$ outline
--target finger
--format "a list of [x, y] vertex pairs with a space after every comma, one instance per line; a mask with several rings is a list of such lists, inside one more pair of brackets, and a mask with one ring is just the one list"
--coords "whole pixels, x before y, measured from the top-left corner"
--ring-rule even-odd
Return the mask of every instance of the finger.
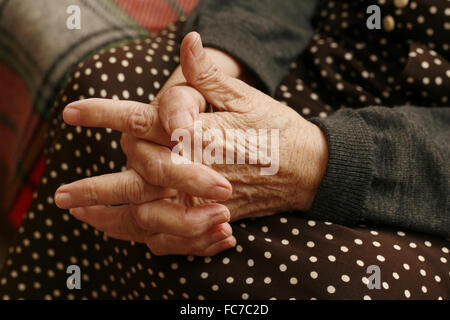
[[182, 237], [159, 233], [149, 236], [112, 233], [105, 233], [106, 236], [120, 240], [140, 242], [142, 243], [149, 242], [153, 243], [152, 248], [157, 247], [154, 251], [163, 251], [159, 249], [165, 249], [167, 244], [169, 248], [175, 248], [171, 251], [174, 255], [176, 250], [179, 254], [189, 254], [193, 252], [193, 250], [199, 251], [208, 247], [216, 242], [223, 240], [232, 235], [232, 229], [229, 223], [222, 223], [224, 224], [217, 225], [213, 227], [205, 233], [197, 237], [191, 238]]
[[222, 175], [210, 168], [200, 163], [182, 162], [187, 160], [172, 152], [167, 148], [142, 140], [133, 138], [129, 136], [124, 136], [121, 142], [122, 148], [127, 156], [128, 161], [130, 166], [140, 174], [149, 184], [163, 187], [172, 188], [182, 191], [194, 196], [223, 201], [227, 200], [231, 195], [232, 189], [231, 184]]
[[149, 234], [156, 233], [164, 233], [192, 238], [201, 235], [211, 228], [217, 225], [228, 222], [230, 218], [230, 213], [226, 207], [218, 203], [213, 203], [189, 207], [166, 200], [159, 200], [134, 207], [136, 209], [132, 212], [137, 223], [142, 229], [149, 231]]
[[231, 226], [227, 223], [222, 224], [212, 228], [205, 233], [195, 238], [187, 238], [161, 233], [150, 236], [146, 238], [145, 242], [153, 254], [158, 256], [161, 255], [205, 255], [205, 251], [211, 246], [226, 239], [232, 235], [232, 231]]
[[217, 108], [224, 111], [247, 112], [254, 108], [251, 97], [260, 94], [263, 96], [259, 91], [239, 80], [226, 75], [212, 60], [205, 52], [199, 33], [191, 32], [183, 40], [180, 53], [181, 63], [183, 73], [188, 83], [197, 90], [211, 103]]
[[109, 128], [130, 134], [136, 137], [152, 141], [165, 146], [171, 146], [172, 144], [168, 135], [161, 125], [157, 108], [153, 105], [145, 104], [133, 101], [122, 101], [93, 98], [70, 103], [64, 110], [63, 117], [65, 122], [72, 125], [91, 127], [102, 127]]
[[99, 206], [83, 207], [70, 209], [69, 213], [77, 219], [90, 225], [96, 229], [104, 232], [108, 234], [129, 234], [142, 239], [146, 236], [148, 236], [148, 231], [141, 228], [136, 221], [131, 213], [131, 205], [125, 205], [121, 206], [113, 206], [109, 207], [103, 206]]
[[160, 121], [169, 136], [175, 129], [191, 127], [198, 118], [198, 114], [205, 111], [207, 103], [204, 97], [200, 93], [200, 92], [189, 86], [185, 85], [178, 86], [173, 86], [162, 93], [158, 101]]
[[127, 241], [131, 242], [132, 241], [140, 243], [145, 243], [145, 236], [141, 235], [120, 234], [109, 233], [105, 233], [105, 235], [109, 238], [113, 238], [117, 240]]
[[213, 256], [221, 252], [229, 249], [236, 246], [237, 241], [235, 237], [234, 236], [230, 236], [230, 237], [215, 243], [210, 246], [206, 249], [205, 248], [203, 256]]
[[59, 208], [66, 209], [98, 205], [137, 204], [164, 198], [172, 197], [178, 194], [176, 190], [151, 185], [145, 182], [141, 176], [133, 170], [127, 170], [122, 172], [107, 174], [95, 177], [83, 179], [63, 186], [58, 189], [55, 194], [55, 203]]
[[237, 240], [232, 236], [232, 231], [231, 226], [227, 223], [216, 226], [196, 238], [187, 238], [165, 234], [157, 234], [147, 237], [138, 237], [127, 234], [106, 234], [107, 237], [119, 240], [146, 243], [152, 253], [158, 256], [165, 255], [186, 255], [207, 256], [211, 256], [235, 246]]
[[186, 237], [195, 237], [202, 234], [216, 225], [228, 222], [230, 218], [230, 214], [228, 210], [225, 206], [218, 204], [210, 204], [199, 206], [186, 208], [185, 206], [165, 200], [160, 200], [137, 206], [129, 205], [107, 207], [103, 206], [96, 206], [71, 209], [70, 212], [74, 217], [108, 234], [129, 234], [137, 237], [148, 236], [155, 233], [166, 233]]

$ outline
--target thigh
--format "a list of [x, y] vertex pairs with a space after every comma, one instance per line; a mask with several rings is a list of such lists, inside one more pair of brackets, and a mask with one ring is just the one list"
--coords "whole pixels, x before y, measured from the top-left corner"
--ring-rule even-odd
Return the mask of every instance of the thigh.
[[[349, 228], [335, 224], [303, 219], [301, 213], [288, 213], [233, 223], [233, 231], [238, 243], [236, 247], [213, 257], [173, 256], [153, 256], [145, 245], [114, 240], [71, 217], [66, 211], [58, 209], [53, 202], [53, 192], [62, 184], [82, 178], [121, 170], [125, 164], [125, 158], [119, 147], [120, 133], [107, 129], [83, 128], [66, 126], [61, 119], [62, 108], [70, 101], [91, 97], [135, 100], [148, 103], [153, 98], [178, 63], [179, 37], [176, 25], [149, 39], [138, 40], [99, 52], [77, 67], [55, 107], [49, 142], [46, 148], [47, 167], [31, 207], [22, 226], [0, 277], [0, 298], [75, 299], [329, 299], [356, 299], [399, 298], [427, 299], [448, 298], [448, 250], [443, 240], [407, 232], [383, 228], [367, 227]], [[81, 290], [69, 290], [66, 283], [68, 275], [66, 271], [69, 265], [79, 265], [81, 272]], [[379, 267], [379, 278], [372, 278], [370, 266]], [[369, 289], [373, 285], [379, 284], [379, 289]], [[284, 86], [291, 90], [289, 83], [285, 82]]]

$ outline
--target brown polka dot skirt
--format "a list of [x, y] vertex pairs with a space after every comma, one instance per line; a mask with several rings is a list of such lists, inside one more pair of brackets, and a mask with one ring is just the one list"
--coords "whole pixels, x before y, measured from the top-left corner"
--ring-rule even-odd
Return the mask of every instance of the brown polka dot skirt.
[[[385, 226], [362, 226], [351, 228], [331, 223], [304, 219], [301, 212], [284, 213], [262, 218], [239, 221], [232, 224], [237, 243], [236, 247], [213, 257], [173, 256], [153, 256], [145, 245], [115, 240], [72, 218], [67, 211], [58, 209], [53, 202], [53, 194], [59, 186], [82, 178], [119, 171], [125, 167], [126, 160], [119, 147], [120, 133], [109, 129], [72, 127], [62, 122], [62, 109], [68, 102], [91, 97], [134, 100], [147, 103], [152, 100], [179, 62], [180, 25], [176, 24], [151, 38], [138, 40], [99, 52], [79, 65], [56, 103], [46, 149], [47, 167], [39, 187], [0, 276], [0, 297], [6, 299], [328, 299], [450, 299], [449, 245], [447, 240]], [[387, 106], [414, 104], [426, 106], [447, 104], [450, 90], [449, 37], [436, 37], [448, 30], [437, 22], [426, 25], [433, 28], [433, 38], [423, 42], [419, 28], [415, 33], [416, 39], [402, 38], [398, 33], [372, 32], [353, 26], [364, 21], [351, 11], [361, 12], [356, 3], [331, 1], [318, 11], [317, 30], [309, 47], [293, 66], [276, 94], [277, 99], [287, 103], [305, 117], [326, 117], [338, 108], [347, 107], [357, 108], [376, 104]], [[68, 290], [66, 267], [76, 264], [81, 268], [81, 289]], [[411, 12], [418, 10], [407, 7], [402, 22], [406, 31], [410, 19], [418, 19]], [[443, 1], [436, 14], [446, 15], [449, 3]], [[424, 19], [428, 19], [429, 11], [425, 11]]]

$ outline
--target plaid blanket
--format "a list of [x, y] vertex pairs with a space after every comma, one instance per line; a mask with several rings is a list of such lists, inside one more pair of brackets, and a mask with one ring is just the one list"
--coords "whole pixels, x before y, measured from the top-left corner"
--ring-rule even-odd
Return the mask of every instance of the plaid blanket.
[[[172, 22], [190, 13], [198, 0], [0, 0], [0, 215], [8, 215], [13, 223], [18, 226], [32, 199], [33, 190], [38, 184], [45, 165], [42, 152], [51, 109], [56, 98], [65, 85], [71, 72], [77, 64], [89, 56], [100, 50], [134, 38], [145, 37], [157, 32]], [[76, 6], [80, 13], [80, 29], [70, 29], [66, 24], [73, 12], [67, 9], [71, 6]]]

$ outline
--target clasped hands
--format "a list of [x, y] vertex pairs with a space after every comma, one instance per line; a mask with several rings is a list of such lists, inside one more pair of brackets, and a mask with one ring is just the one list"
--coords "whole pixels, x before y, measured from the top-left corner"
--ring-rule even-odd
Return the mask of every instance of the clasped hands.
[[[63, 120], [70, 125], [111, 128], [122, 132], [121, 147], [127, 158], [127, 170], [121, 172], [92, 177], [61, 186], [55, 193], [55, 202], [58, 207], [69, 210], [74, 217], [117, 239], [145, 243], [155, 255], [177, 254], [211, 256], [237, 245], [229, 221], [274, 214], [281, 211], [294, 210], [307, 211], [311, 206], [326, 168], [328, 152], [325, 136], [317, 126], [304, 119], [293, 110], [223, 71], [214, 61], [214, 57], [204, 49], [199, 35], [193, 31], [185, 37], [181, 46], [181, 65], [150, 105], [131, 101], [121, 101], [101, 99], [88, 99], [71, 103], [64, 109]], [[229, 129], [279, 129], [278, 159], [279, 167], [276, 175], [260, 175], [261, 164], [238, 164], [173, 163], [171, 150], [178, 142], [170, 140], [174, 130], [184, 128], [192, 132], [194, 121], [201, 121], [203, 130], [214, 129], [222, 131]], [[248, 152], [257, 146], [244, 142], [234, 152]], [[214, 107], [215, 113], [204, 113], [209, 103]]]

